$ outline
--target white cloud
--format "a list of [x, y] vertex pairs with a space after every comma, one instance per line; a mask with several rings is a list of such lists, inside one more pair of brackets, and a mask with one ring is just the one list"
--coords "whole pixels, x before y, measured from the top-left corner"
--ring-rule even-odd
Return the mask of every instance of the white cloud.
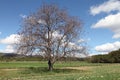
[[4, 50], [0, 50], [0, 52], [7, 53], [14, 53], [15, 51], [14, 47], [12, 46], [14, 45], [7, 45]]
[[38, 22], [39, 24], [43, 24], [46, 25], [46, 24], [45, 20], [39, 19]]
[[20, 36], [17, 34], [13, 34], [3, 39], [0, 39], [0, 44], [13, 44], [17, 42], [18, 42], [18, 40]]
[[[103, 18], [97, 22], [97, 23], [92, 26], [94, 28], [99, 28], [103, 27], [104, 28], [108, 28], [112, 27], [115, 28], [113, 29], [119, 28], [120, 24], [120, 20], [119, 16], [120, 18], [120, 13], [116, 13], [118, 14], [113, 14], [109, 15], [104, 18]], [[113, 27], [113, 26], [114, 26], [115, 27]]]
[[24, 19], [25, 18], [28, 16], [21, 14], [20, 13], [20, 17]]
[[15, 52], [14, 47], [14, 43], [18, 43], [19, 41], [17, 40], [21, 37], [17, 34], [11, 34], [11, 35], [3, 39], [0, 39], [0, 44], [4, 44], [7, 45], [4, 50], [0, 50], [0, 52], [11, 53]]
[[91, 40], [90, 38], [86, 39], [80, 39], [79, 38], [78, 43], [82, 43], [87, 42]]
[[100, 19], [97, 23], [92, 25], [92, 28], [107, 28], [114, 32], [115, 34], [114, 33], [113, 38], [120, 38], [120, 20], [119, 16], [120, 18], [120, 13], [116, 13], [118, 14], [113, 14], [109, 15], [104, 18]]
[[86, 42], [86, 40], [84, 39], [80, 39], [79, 38], [78, 43]]
[[78, 50], [82, 50], [84, 48], [76, 43], [70, 42], [69, 41], [68, 46], [69, 48]]
[[93, 15], [94, 15], [98, 14], [102, 12], [109, 13], [112, 11], [120, 11], [120, 0], [107, 0], [109, 1], [105, 2], [102, 4], [96, 6], [92, 6], [90, 9], [90, 13]]
[[117, 41], [113, 43], [108, 43], [100, 45], [95, 47], [95, 50], [99, 52], [104, 52], [102, 53], [107, 52], [108, 52], [112, 51], [117, 50], [120, 48], [120, 41]]
[[12, 45], [7, 45], [5, 50], [3, 51], [9, 53], [14, 53], [15, 51]]
[[108, 52], [93, 52], [95, 53], [90, 53], [89, 56], [100, 55], [104, 54], [108, 54]]

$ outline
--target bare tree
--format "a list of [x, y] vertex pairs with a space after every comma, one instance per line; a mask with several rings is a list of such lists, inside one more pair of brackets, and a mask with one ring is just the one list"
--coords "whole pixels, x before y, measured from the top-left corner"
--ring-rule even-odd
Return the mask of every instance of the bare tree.
[[85, 47], [81, 46], [81, 43], [78, 43], [78, 40], [80, 36], [82, 31], [82, 27], [80, 21], [77, 17], [71, 16], [69, 15], [65, 9], [61, 9], [57, 6], [52, 4], [45, 4], [41, 6], [41, 7], [37, 12], [30, 15], [25, 18], [24, 19], [21, 28], [19, 32], [20, 38], [20, 42], [17, 46], [17, 51], [22, 54], [29, 54], [38, 53], [42, 56], [48, 60], [48, 64], [49, 70], [52, 70], [53, 68], [54, 63], [62, 57], [64, 57], [72, 55], [72, 56], [76, 54], [77, 53], [84, 54], [85, 52]]

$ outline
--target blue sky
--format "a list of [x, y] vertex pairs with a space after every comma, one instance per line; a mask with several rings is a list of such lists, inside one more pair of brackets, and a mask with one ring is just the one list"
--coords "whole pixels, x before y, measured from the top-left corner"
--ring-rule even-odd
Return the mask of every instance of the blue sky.
[[0, 40], [0, 52], [13, 52], [14, 50], [12, 45], [15, 37], [17, 32], [20, 27], [21, 22], [22, 18], [34, 12], [40, 7], [42, 3], [53, 3], [57, 4], [61, 8], [67, 8], [68, 11], [70, 15], [76, 16], [80, 18], [83, 23], [83, 26], [86, 33], [83, 38], [86, 42], [87, 40], [87, 44], [89, 47], [89, 52], [91, 55], [94, 54], [102, 54], [110, 52], [111, 50], [115, 50], [119, 48], [120, 48], [120, 18], [117, 17], [120, 17], [120, 1], [118, 0], [0, 0]]

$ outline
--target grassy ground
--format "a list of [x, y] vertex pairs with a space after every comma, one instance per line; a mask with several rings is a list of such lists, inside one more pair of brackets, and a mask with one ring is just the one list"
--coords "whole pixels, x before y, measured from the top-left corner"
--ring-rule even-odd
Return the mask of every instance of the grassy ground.
[[47, 62], [43, 61], [45, 62], [0, 62], [0, 80], [120, 80], [120, 64], [99, 64], [95, 63], [95, 64], [83, 62], [73, 61], [75, 62], [57, 62], [54, 66], [55, 69], [51, 72], [48, 71], [47, 66]]

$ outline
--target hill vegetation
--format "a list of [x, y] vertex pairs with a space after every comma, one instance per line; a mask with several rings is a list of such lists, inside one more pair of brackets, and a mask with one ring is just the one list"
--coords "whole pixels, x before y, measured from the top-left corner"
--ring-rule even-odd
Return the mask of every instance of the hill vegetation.
[[[84, 58], [72, 57], [63, 57], [58, 61], [87, 61], [91, 63], [120, 63], [120, 48], [119, 50], [113, 51], [107, 54], [97, 55], [92, 56], [88, 58]], [[48, 61], [46, 59], [39, 55], [32, 55], [34, 56], [28, 55], [30, 56], [23, 55], [12, 53], [0, 53], [0, 61]]]
[[[48, 60], [43, 57], [44, 56], [36, 55], [23, 55], [12, 53], [0, 53], [0, 61], [8, 61], [6, 62], [11, 61], [46, 61]], [[84, 58], [72, 57], [63, 57], [59, 60], [57, 61], [84, 61], [85, 59]]]
[[88, 59], [89, 62], [96, 63], [120, 63], [120, 48], [119, 50], [113, 51], [107, 54], [101, 55], [95, 55]]

